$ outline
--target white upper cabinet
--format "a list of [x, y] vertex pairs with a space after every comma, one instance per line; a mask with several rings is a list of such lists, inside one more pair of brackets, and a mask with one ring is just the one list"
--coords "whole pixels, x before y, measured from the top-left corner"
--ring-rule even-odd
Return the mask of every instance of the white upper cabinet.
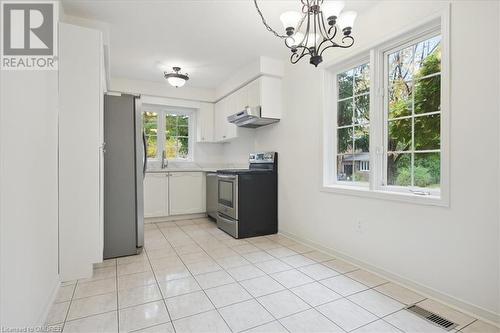
[[[282, 115], [282, 80], [278, 78], [272, 77], [268, 77], [264, 76], [258, 79], [257, 79], [259, 87], [258, 98], [259, 96], [259, 104], [257, 104], [261, 106], [261, 116], [266, 118], [270, 118], [281, 119]], [[253, 96], [255, 92], [251, 92], [248, 96], [252, 96], [248, 103], [255, 103], [256, 101]]]
[[281, 119], [282, 113], [282, 79], [268, 76], [261, 76], [215, 103], [214, 122], [214, 142], [221, 142], [233, 139], [238, 136], [238, 127], [228, 122], [227, 117], [238, 112], [242, 111], [247, 107], [261, 107], [261, 117], [268, 118]]
[[260, 91], [260, 85], [261, 79], [257, 79], [251, 82], [246, 86], [244, 88], [247, 92], [246, 97], [247, 95], [247, 105], [250, 107], [255, 107], [260, 105], [261, 104]]
[[248, 100], [248, 90], [246, 86], [236, 91], [231, 95], [233, 99], [233, 103], [231, 112], [229, 112], [229, 114], [233, 114], [244, 110], [248, 105], [249, 107]]
[[196, 141], [199, 142], [214, 142], [214, 103], [201, 103], [197, 113], [197, 118], [196, 122], [197, 126], [197, 130]]
[[230, 140], [236, 138], [238, 135], [238, 127], [227, 120], [228, 117], [238, 112], [243, 110], [243, 108], [239, 109], [238, 106], [238, 96], [235, 92], [226, 98], [227, 100], [224, 115], [225, 113], [224, 119], [226, 131], [225, 132], [225, 140]]
[[238, 129], [234, 124], [229, 123], [227, 117], [236, 112], [231, 112], [235, 109], [236, 100], [233, 95], [229, 95], [221, 100], [215, 104], [214, 127], [214, 142], [222, 142], [227, 141], [233, 139], [237, 137]]
[[225, 117], [226, 111], [226, 100], [225, 98], [215, 103], [214, 116], [214, 141], [218, 142], [223, 141], [226, 139], [227, 126], [226, 124], [227, 120]]

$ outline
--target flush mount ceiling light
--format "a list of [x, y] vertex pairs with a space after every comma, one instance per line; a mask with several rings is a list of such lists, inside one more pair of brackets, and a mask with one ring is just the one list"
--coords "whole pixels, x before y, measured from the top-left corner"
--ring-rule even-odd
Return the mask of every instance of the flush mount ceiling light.
[[164, 77], [168, 82], [171, 85], [177, 88], [181, 87], [185, 84], [187, 80], [189, 80], [188, 74], [184, 74], [180, 73], [181, 68], [179, 67], [173, 67], [173, 72], [168, 73], [164, 71]]
[[[351, 35], [353, 24], [357, 14], [353, 11], [348, 11], [341, 13], [344, 7], [344, 1], [300, 0], [302, 4], [301, 12], [291, 11], [283, 13], [280, 17], [284, 27], [286, 35], [279, 34], [268, 25], [257, 3], [257, 0], [254, 0], [255, 7], [267, 30], [271, 32], [277, 37], [284, 39], [285, 44], [291, 51], [290, 62], [295, 64], [306, 56], [310, 56], [309, 62], [316, 67], [323, 61], [322, 54], [327, 49], [336, 47], [341, 48], [350, 48], [354, 43], [354, 39]], [[343, 36], [334, 41], [338, 31], [341, 30]]]

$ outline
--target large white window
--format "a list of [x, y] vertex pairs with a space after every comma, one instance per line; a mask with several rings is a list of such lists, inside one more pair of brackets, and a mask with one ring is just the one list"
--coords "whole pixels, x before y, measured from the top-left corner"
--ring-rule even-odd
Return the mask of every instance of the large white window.
[[329, 76], [331, 80], [327, 87], [329, 93], [324, 114], [324, 169], [323, 186], [324, 190], [434, 204], [447, 204], [447, 186], [448, 182], [447, 161], [448, 105], [446, 101], [449, 96], [447, 80], [448, 49], [440, 24], [435, 23], [397, 38], [361, 53], [352, 59], [333, 66]]
[[143, 126], [147, 142], [147, 156], [151, 159], [161, 159], [163, 152], [165, 152], [166, 158], [170, 160], [192, 160], [192, 154], [193, 116], [193, 112], [189, 110], [171, 108], [151, 107], [145, 106], [143, 113]]

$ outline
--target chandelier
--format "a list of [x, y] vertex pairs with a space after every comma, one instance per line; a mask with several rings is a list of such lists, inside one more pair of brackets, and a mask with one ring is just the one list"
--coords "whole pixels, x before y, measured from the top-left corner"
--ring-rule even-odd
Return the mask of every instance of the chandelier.
[[164, 71], [164, 77], [168, 82], [171, 85], [177, 88], [183, 86], [189, 78], [188, 73], [184, 74], [180, 73], [181, 68], [179, 67], [173, 67], [173, 72], [168, 73]]
[[[302, 12], [288, 11], [279, 16], [284, 27], [286, 35], [279, 34], [268, 25], [257, 3], [257, 0], [254, 0], [255, 7], [265, 27], [277, 37], [284, 39], [284, 43], [291, 51], [290, 61], [294, 65], [305, 56], [309, 56], [309, 62], [316, 67], [323, 61], [322, 55], [325, 50], [331, 48], [350, 48], [354, 43], [354, 39], [351, 35], [353, 24], [357, 14], [353, 11], [348, 11], [341, 13], [345, 5], [343, 1], [305, 0], [300, 0], [302, 4]], [[341, 31], [342, 37], [336, 37], [339, 30]]]

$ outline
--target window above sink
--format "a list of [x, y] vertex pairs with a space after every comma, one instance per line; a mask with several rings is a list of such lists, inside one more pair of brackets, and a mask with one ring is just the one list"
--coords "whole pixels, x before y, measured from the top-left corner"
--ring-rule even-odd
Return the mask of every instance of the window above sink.
[[142, 116], [143, 127], [146, 137], [148, 160], [155, 161], [161, 160], [163, 151], [165, 151], [166, 159], [170, 161], [193, 161], [193, 152], [194, 132], [193, 128], [194, 124], [194, 110], [185, 108], [155, 106], [149, 105], [143, 105]]

